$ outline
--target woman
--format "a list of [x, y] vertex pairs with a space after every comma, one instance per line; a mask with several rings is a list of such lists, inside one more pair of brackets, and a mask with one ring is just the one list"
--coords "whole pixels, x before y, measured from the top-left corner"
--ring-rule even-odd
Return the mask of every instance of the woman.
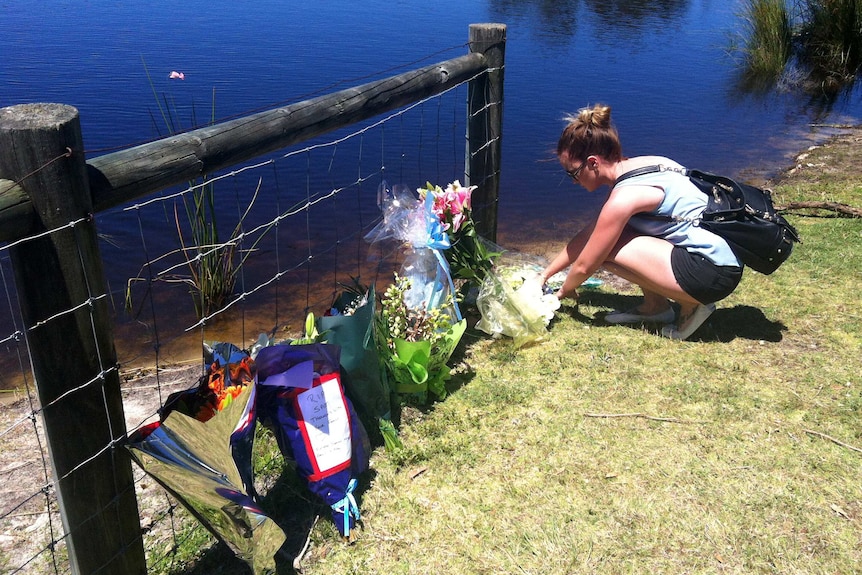
[[[742, 264], [722, 238], [692, 223], [706, 207], [707, 198], [683, 174], [672, 171], [661, 171], [627, 178], [615, 185], [620, 175], [645, 166], [662, 165], [668, 168], [682, 169], [680, 165], [668, 158], [656, 156], [623, 157], [618, 134], [611, 122], [609, 106], [596, 104], [569, 118], [557, 146], [557, 158], [573, 181], [591, 192], [606, 184], [612, 188], [596, 219], [576, 235], [542, 273], [543, 281], [571, 265], [565, 281], [556, 294], [558, 298], [578, 297], [576, 288], [601, 267], [641, 287], [644, 296], [643, 303], [629, 310], [611, 312], [604, 319], [613, 324], [665, 323], [661, 333], [667, 337], [684, 340], [690, 337], [715, 310], [714, 303], [728, 296], [737, 287], [742, 275]], [[677, 318], [669, 300], [677, 301], [679, 313]]]

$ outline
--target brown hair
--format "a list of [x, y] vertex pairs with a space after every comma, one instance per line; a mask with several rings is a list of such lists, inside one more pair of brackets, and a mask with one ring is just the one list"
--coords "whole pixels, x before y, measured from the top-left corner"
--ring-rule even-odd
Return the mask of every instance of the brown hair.
[[610, 161], [620, 161], [622, 157], [622, 150], [618, 132], [611, 122], [611, 107], [601, 104], [597, 104], [591, 107], [583, 108], [575, 115], [570, 115], [563, 119], [568, 123], [560, 137], [557, 147], [557, 157], [566, 156], [573, 161], [577, 160], [585, 161], [588, 156], [593, 155], [599, 156]]

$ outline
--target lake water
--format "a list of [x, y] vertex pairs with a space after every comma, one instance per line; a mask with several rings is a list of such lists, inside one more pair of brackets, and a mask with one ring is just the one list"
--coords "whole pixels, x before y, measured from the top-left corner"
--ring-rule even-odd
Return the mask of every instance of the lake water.
[[[214, 92], [217, 118], [233, 117], [390, 75], [394, 66], [426, 65], [465, 54], [470, 23], [495, 22], [507, 24], [503, 141], [498, 240], [509, 247], [559, 248], [601, 201], [601, 194], [590, 195], [570, 183], [551, 156], [567, 113], [597, 102], [611, 104], [626, 154], [665, 154], [688, 166], [733, 175], [769, 175], [792, 162], [792, 154], [831, 133], [826, 124], [859, 123], [862, 116], [862, 94], [858, 87], [828, 105], [792, 92], [751, 95], [738, 91], [736, 64], [728, 50], [743, 29], [737, 0], [382, 0], [331, 0], [232, 2], [221, 0], [122, 2], [103, 0], [2, 0], [0, 12], [0, 107], [29, 102], [60, 102], [78, 107], [88, 157], [163, 136], [154, 93], [189, 117], [208, 120]], [[109, 261], [109, 271], [121, 285], [129, 271]], [[120, 234], [125, 223], [118, 218], [115, 230], [100, 228], [102, 234]], [[171, 70], [183, 71], [186, 80], [168, 80]], [[424, 180], [403, 183], [421, 186]]]
[[[147, 72], [157, 92], [181, 107], [196, 101], [199, 116], [207, 118], [214, 89], [218, 117], [229, 117], [295, 100], [337, 83], [373, 75], [454, 47], [430, 63], [463, 54], [470, 22], [498, 22], [507, 24], [504, 125], [500, 203], [501, 230], [512, 229], [525, 210], [546, 215], [548, 227], [563, 228], [592, 201], [565, 180], [555, 162], [546, 162], [560, 132], [562, 115], [598, 101], [611, 104], [627, 155], [655, 153], [671, 156], [686, 165], [737, 175], [747, 170], [766, 174], [787, 165], [791, 154], [825, 133], [812, 124], [857, 122], [862, 114], [862, 97], [858, 88], [827, 108], [797, 94], [745, 95], [735, 89], [735, 63], [728, 49], [743, 28], [737, 13], [741, 2], [718, 0], [476, 0], [257, 1], [116, 2], [103, 0], [5, 0], [0, 7], [0, 106], [39, 101], [65, 102], [80, 109], [85, 144], [90, 156], [157, 137], [155, 100]], [[184, 71], [185, 81], [167, 81], [170, 70]]]

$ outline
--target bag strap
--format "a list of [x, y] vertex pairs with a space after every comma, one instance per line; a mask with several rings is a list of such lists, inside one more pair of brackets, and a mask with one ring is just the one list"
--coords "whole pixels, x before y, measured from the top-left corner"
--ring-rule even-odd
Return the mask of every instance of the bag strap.
[[[667, 167], [660, 164], [658, 165], [644, 166], [621, 174], [615, 181], [612, 188], [617, 186], [620, 182], [626, 179], [652, 173], [671, 171], [688, 176], [691, 171], [685, 168], [679, 168]], [[675, 217], [662, 215], [643, 213], [639, 213], [638, 216], [648, 219], [664, 221], [678, 221], [676, 222], [688, 221], [693, 224], [700, 219], [691, 220]]]
[[659, 164], [658, 165], [644, 166], [622, 174], [615, 181], [612, 187], [613, 188], [625, 179], [658, 172], [672, 171], [684, 175], [689, 175], [690, 170], [683, 168], [677, 168], [669, 167]]

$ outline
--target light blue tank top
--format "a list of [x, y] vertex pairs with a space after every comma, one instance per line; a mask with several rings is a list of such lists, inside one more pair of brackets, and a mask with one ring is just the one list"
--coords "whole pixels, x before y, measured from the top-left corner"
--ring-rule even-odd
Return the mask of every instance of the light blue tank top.
[[738, 266], [742, 265], [724, 239], [694, 223], [701, 215], [707, 204], [707, 196], [702, 192], [684, 175], [671, 171], [665, 171], [646, 174], [629, 178], [620, 183], [616, 188], [621, 188], [627, 185], [647, 185], [657, 187], [664, 191], [664, 198], [660, 204], [650, 215], [669, 216], [675, 219], [670, 221], [635, 215], [630, 218], [629, 225], [642, 234], [662, 238], [691, 252], [698, 253], [720, 266]]

